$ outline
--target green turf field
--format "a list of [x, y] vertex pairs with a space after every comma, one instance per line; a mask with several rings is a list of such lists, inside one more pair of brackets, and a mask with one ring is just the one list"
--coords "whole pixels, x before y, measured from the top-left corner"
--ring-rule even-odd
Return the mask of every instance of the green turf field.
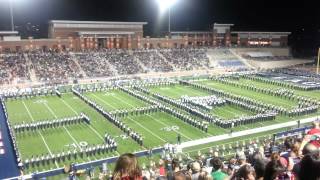
[[[246, 79], [244, 78], [240, 78], [239, 81], [235, 81], [238, 82], [245, 84], [253, 85], [257, 87], [263, 88], [276, 89], [280, 89], [284, 87], [273, 84], [269, 84], [258, 81]], [[293, 90], [294, 93], [298, 95], [307, 97], [312, 98], [314, 98], [320, 100], [320, 90], [309, 91], [305, 91], [293, 89], [286, 87], [285, 88], [288, 89]]]
[[276, 96], [274, 96], [267, 94], [256, 92], [252, 90], [243, 89], [238, 87], [235, 87], [231, 85], [224, 84], [220, 82], [209, 80], [205, 80], [207, 81], [199, 81], [199, 83], [207, 86], [210, 87], [222, 90], [226, 92], [229, 92], [236, 95], [240, 95], [243, 96], [269, 104], [274, 105], [288, 109], [292, 109], [297, 106], [297, 104], [298, 102], [294, 100], [290, 100]]
[[[56, 96], [40, 96], [31, 98], [9, 99], [5, 102], [8, 112], [10, 121], [12, 125], [31, 122], [44, 121], [76, 116], [82, 112], [88, 115], [91, 120], [91, 124], [83, 123], [55, 128], [20, 133], [16, 133], [18, 149], [22, 159], [29, 159], [34, 156], [53, 154], [70, 151], [83, 149], [87, 146], [94, 145], [103, 144], [105, 132], [112, 135], [115, 139], [118, 145], [117, 151], [98, 155], [68, 160], [61, 162], [56, 162], [27, 169], [27, 172], [40, 171], [61, 167], [65, 164], [72, 162], [80, 163], [118, 155], [127, 152], [135, 152], [161, 146], [167, 142], [176, 143], [178, 134], [180, 134], [183, 142], [218, 135], [229, 133], [230, 129], [224, 129], [213, 124], [209, 125], [208, 134], [198, 129], [169, 114], [160, 111], [146, 114], [133, 115], [133, 113], [119, 119], [136, 132], [142, 135], [143, 139], [143, 146], [139, 145], [129, 137], [127, 137], [123, 131], [107, 120], [99, 113], [76, 96], [70, 92], [65, 94], [60, 98]], [[114, 112], [118, 110], [132, 110], [136, 108], [147, 107], [151, 105], [128, 94], [120, 90], [108, 90], [100, 92], [90, 92], [84, 93], [84, 96], [95, 102], [109, 112]], [[245, 96], [261, 102], [283, 107], [291, 109], [297, 106], [297, 102], [269, 95], [235, 87], [210, 80], [194, 81], [196, 83], [228, 92], [237, 95]], [[150, 91], [177, 100], [186, 95], [191, 97], [206, 96], [210, 95], [209, 93], [189, 86], [181, 85], [171, 85], [167, 86], [149, 87]], [[228, 120], [239, 117], [254, 115], [255, 113], [233, 105], [222, 105], [224, 106], [214, 107], [209, 113], [223, 119]], [[232, 130], [238, 131], [270, 125], [277, 123], [281, 123], [313, 116], [317, 114], [308, 115], [292, 118], [285, 116], [277, 116], [276, 120], [249, 124], [236, 127]], [[278, 86], [244, 79], [240, 79], [240, 83], [253, 84], [258, 87], [279, 88]], [[213, 145], [209, 143], [204, 145], [188, 148], [184, 150], [192, 155], [199, 150], [206, 150]], [[313, 98], [319, 98], [319, 91], [294, 91], [298, 94]], [[224, 143], [233, 143], [242, 139], [246, 139], [254, 137], [269, 135], [270, 133], [266, 132], [248, 137], [226, 140], [215, 144]], [[187, 112], [181, 109], [172, 106], [172, 108], [197, 120], [202, 121], [202, 119], [191, 115]], [[171, 106], [159, 100], [156, 100], [163, 105]], [[139, 93], [149, 97], [155, 99], [149, 95], [139, 92]]]
[[221, 117], [222, 119], [226, 119], [226, 120], [240, 117], [245, 116], [254, 115], [254, 113], [242, 108], [232, 105], [225, 105], [223, 106], [218, 106], [213, 108], [210, 113], [217, 116]]
[[182, 96], [184, 96], [186, 95], [191, 97], [204, 96], [210, 95], [206, 92], [202, 91], [196, 89], [192, 87], [179, 85], [175, 85], [173, 86], [167, 86], [151, 88], [151, 92], [158, 93], [162, 95], [167, 96], [171, 98], [178, 99]]

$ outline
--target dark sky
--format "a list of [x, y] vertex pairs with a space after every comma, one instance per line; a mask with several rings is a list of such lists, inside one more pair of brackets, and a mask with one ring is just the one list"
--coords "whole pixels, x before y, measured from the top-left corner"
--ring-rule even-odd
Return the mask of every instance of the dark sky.
[[[319, 7], [316, 0], [217, 0], [178, 0], [178, 2], [172, 9], [172, 30], [208, 30], [214, 22], [223, 23], [235, 23], [234, 30], [283, 31], [288, 31], [293, 32], [292, 38], [292, 45], [302, 39], [312, 40], [312, 46], [317, 46], [320, 38], [319, 34], [320, 30], [320, 18]], [[156, 36], [162, 31], [167, 30], [167, 16], [160, 18], [158, 7], [155, 0], [13, 0], [15, 9], [14, 12], [16, 24], [21, 25], [30, 22], [33, 24], [41, 24], [40, 28], [43, 38], [47, 33], [47, 22], [52, 19], [61, 20], [93, 20], [116, 21], [146, 21], [149, 23], [145, 28], [146, 35]], [[9, 11], [8, 0], [0, 0], [0, 30], [10, 30]]]

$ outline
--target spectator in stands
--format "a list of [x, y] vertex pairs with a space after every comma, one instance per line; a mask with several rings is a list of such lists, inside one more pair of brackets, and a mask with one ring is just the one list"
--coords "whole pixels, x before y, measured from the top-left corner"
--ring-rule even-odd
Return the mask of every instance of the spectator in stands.
[[[319, 151], [317, 147], [313, 144], [311, 143], [309, 143], [305, 145], [302, 151], [302, 156], [304, 156], [310, 154], [315, 154], [319, 153]], [[292, 171], [295, 176], [298, 177], [300, 175], [301, 167], [301, 161], [297, 162], [296, 162], [294, 166]]]
[[200, 174], [201, 167], [199, 163], [197, 162], [193, 162], [192, 165], [191, 169], [192, 171], [192, 180], [197, 180]]
[[250, 165], [248, 164], [244, 164], [246, 165], [241, 166], [238, 171], [234, 173], [234, 175], [229, 179], [234, 180], [239, 180], [237, 179], [246, 180], [255, 180], [255, 172], [254, 168]]
[[257, 180], [263, 180], [264, 175], [266, 166], [266, 161], [261, 159], [257, 159], [254, 164], [254, 166], [256, 177]]
[[211, 164], [213, 168], [212, 167], [212, 171], [211, 175], [214, 180], [223, 180], [227, 179], [228, 175], [226, 173], [222, 172], [223, 167], [223, 163], [219, 158], [215, 157], [210, 160], [210, 164]]
[[266, 167], [263, 180], [273, 180], [280, 177], [283, 177], [286, 170], [285, 165], [283, 160], [278, 153], [273, 153], [271, 156], [271, 160], [266, 166]]
[[113, 174], [113, 180], [141, 180], [142, 178], [142, 172], [138, 164], [138, 163], [137, 159], [135, 155], [130, 153], [126, 153], [126, 154], [121, 155], [117, 161], [115, 167]]
[[319, 180], [320, 178], [320, 165], [319, 152], [315, 152], [317, 153], [310, 153], [304, 156], [302, 160], [301, 161], [301, 169], [298, 177], [299, 177], [300, 180], [305, 180], [303, 179], [310, 180]]
[[186, 170], [182, 170], [182, 171], [175, 172], [173, 178], [175, 180], [191, 180], [191, 176], [190, 172]]
[[207, 171], [203, 170], [202, 170], [199, 175], [198, 178], [198, 180], [213, 180], [211, 176]]
[[240, 166], [247, 164], [246, 157], [245, 153], [243, 151], [239, 151], [238, 153], [237, 151], [236, 157], [237, 155], [238, 163]]
[[307, 133], [311, 139], [310, 138], [311, 143], [318, 147], [320, 147], [320, 121], [317, 121], [313, 122], [313, 128]]
[[166, 175], [166, 171], [164, 165], [164, 161], [161, 159], [160, 158], [158, 165], [158, 173], [159, 177], [165, 177]]

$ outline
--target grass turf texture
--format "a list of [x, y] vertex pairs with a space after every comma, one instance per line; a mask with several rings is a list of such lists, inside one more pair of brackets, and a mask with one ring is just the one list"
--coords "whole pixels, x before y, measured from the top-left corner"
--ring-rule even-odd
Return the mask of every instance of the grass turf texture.
[[[18, 124], [24, 122], [28, 122], [48, 120], [73, 116], [83, 112], [87, 114], [91, 120], [91, 125], [81, 124], [52, 129], [48, 129], [35, 132], [20, 133], [16, 133], [18, 147], [21, 155], [22, 159], [31, 158], [32, 155], [39, 155], [51, 153], [57, 153], [74, 149], [79, 149], [83, 143], [91, 145], [103, 143], [103, 137], [106, 132], [114, 136], [118, 145], [118, 151], [113, 153], [103, 154], [95, 156], [73, 159], [71, 161], [78, 163], [112, 156], [127, 152], [132, 152], [148, 148], [162, 145], [166, 142], [176, 143], [177, 134], [181, 135], [183, 141], [187, 141], [226, 133], [230, 131], [210, 124], [207, 134], [166, 113], [160, 112], [144, 115], [131, 115], [122, 119], [125, 123], [143, 136], [145, 145], [141, 147], [130, 138], [122, 138], [123, 132], [86, 104], [77, 97], [70, 93], [68, 93], [59, 98], [55, 96], [46, 97], [42, 96], [28, 99], [7, 100], [6, 103], [9, 115], [9, 119], [12, 124]], [[103, 92], [85, 93], [86, 96], [109, 111], [149, 106], [148, 104], [119, 90], [111, 90]], [[286, 103], [288, 108], [296, 106], [296, 102], [292, 101], [289, 103], [284, 99], [259, 93], [253, 93], [253, 91], [238, 88], [211, 81], [205, 81], [200, 82], [208, 86], [253, 98], [263, 102], [278, 105]], [[205, 96], [210, 95], [206, 92], [189, 86], [178, 85], [168, 86], [154, 87], [149, 90], [176, 99], [180, 98], [182, 95], [195, 96]], [[251, 115], [252, 112], [230, 105], [226, 105], [221, 107], [212, 109], [212, 113], [221, 117], [224, 119], [228, 119], [243, 115]], [[311, 115], [301, 116], [295, 119], [284, 116], [278, 116], [275, 121], [270, 121], [244, 125], [234, 128], [234, 131], [239, 131], [309, 117], [316, 115], [316, 113]], [[71, 162], [61, 162], [56, 164], [52, 163], [28, 169], [27, 172], [42, 171], [62, 166]], [[208, 145], [187, 148], [186, 151], [192, 153]], [[302, 91], [311, 97], [317, 96], [319, 92], [307, 91]], [[237, 141], [246, 137], [230, 140], [231, 141]], [[253, 83], [266, 84], [254, 81], [249, 81]], [[265, 131], [261, 136], [269, 133]], [[165, 130], [172, 128], [171, 131]], [[179, 127], [175, 130], [173, 127]], [[212, 143], [218, 144], [223, 142]]]
[[[306, 91], [293, 89], [293, 88], [279, 86], [274, 84], [266, 83], [254, 80], [244, 79], [246, 78], [240, 78], [237, 82], [245, 84], [253, 85], [260, 88], [278, 89], [281, 88], [279, 89], [283, 88], [293, 90], [294, 93], [298, 95], [307, 97], [312, 98], [316, 98], [314, 99], [320, 100], [320, 90]], [[232, 80], [231, 78], [230, 80]]]
[[204, 96], [210, 95], [208, 93], [194, 88], [189, 86], [177, 85], [173, 85], [175, 86], [165, 86], [150, 88], [150, 91], [154, 93], [158, 93], [162, 95], [167, 96], [174, 99], [180, 99], [180, 97], [185, 95], [193, 97]]
[[232, 105], [225, 105], [221, 106], [218, 106], [213, 108], [210, 112], [211, 114], [216, 115], [222, 118], [227, 120], [244, 116], [254, 115], [254, 113], [240, 107], [239, 107]]
[[224, 84], [216, 81], [208, 80], [204, 80], [206, 81], [202, 81], [196, 82], [206, 86], [214, 88], [238, 95], [244, 96], [253, 99], [264, 102], [265, 103], [270, 104], [288, 109], [292, 109], [297, 106], [298, 102], [294, 100], [290, 100], [283, 98], [282, 98], [279, 96], [274, 96], [267, 94], [256, 92], [252, 90], [244, 89], [230, 85]]

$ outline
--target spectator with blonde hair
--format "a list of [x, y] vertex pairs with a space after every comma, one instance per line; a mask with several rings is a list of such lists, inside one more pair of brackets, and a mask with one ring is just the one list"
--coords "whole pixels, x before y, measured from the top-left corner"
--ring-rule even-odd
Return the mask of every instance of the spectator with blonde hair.
[[130, 153], [127, 153], [120, 156], [116, 163], [112, 179], [115, 180], [141, 180], [142, 178], [142, 172], [138, 164], [138, 163], [137, 159], [135, 155]]

